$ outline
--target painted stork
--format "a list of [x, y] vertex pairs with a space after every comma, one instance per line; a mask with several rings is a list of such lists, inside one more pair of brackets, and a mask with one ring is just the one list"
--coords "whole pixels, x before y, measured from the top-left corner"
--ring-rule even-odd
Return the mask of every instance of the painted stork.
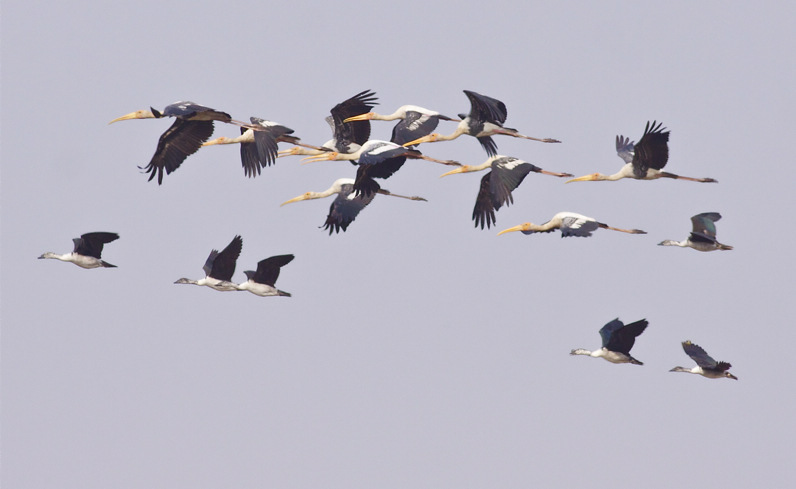
[[358, 166], [354, 188], [355, 192], [361, 192], [368, 196], [378, 191], [378, 186], [372, 178], [387, 179], [402, 167], [407, 158], [414, 159], [421, 159], [447, 165], [461, 166], [458, 162], [450, 160], [439, 160], [422, 155], [419, 151], [401, 146], [391, 142], [376, 140], [369, 140], [353, 153], [326, 152], [318, 155], [305, 158], [308, 162], [333, 160], [338, 161], [343, 160], [356, 161]]
[[703, 348], [687, 340], [681, 343], [686, 354], [696, 362], [698, 365], [690, 369], [678, 366], [670, 370], [670, 372], [684, 372], [701, 375], [704, 377], [712, 379], [727, 378], [737, 380], [739, 379], [728, 371], [731, 367], [730, 363], [722, 361], [717, 361], [708, 355]]
[[717, 180], [710, 178], [696, 178], [680, 176], [672, 173], [661, 171], [667, 163], [669, 155], [668, 149], [669, 131], [662, 127], [662, 123], [648, 121], [643, 135], [637, 144], [622, 135], [618, 135], [615, 142], [617, 154], [625, 163], [618, 173], [610, 175], [596, 173], [580, 177], [567, 181], [566, 183], [582, 181], [614, 181], [626, 178], [645, 180], [654, 180], [660, 178], [668, 178], [709, 183], [717, 183]]
[[475, 172], [490, 168], [488, 173], [482, 177], [479, 191], [473, 211], [472, 218], [475, 222], [475, 227], [488, 228], [496, 223], [495, 214], [503, 205], [508, 206], [513, 203], [512, 191], [516, 189], [530, 172], [534, 172], [559, 177], [572, 177], [570, 173], [559, 173], [547, 171], [525, 161], [509, 156], [496, 155], [489, 158], [482, 165], [464, 165], [440, 176], [442, 177], [460, 173]]
[[271, 296], [282, 296], [291, 297], [290, 293], [280, 290], [275, 287], [275, 283], [279, 276], [281, 267], [285, 266], [294, 259], [294, 255], [289, 254], [269, 257], [258, 262], [257, 271], [248, 270], [244, 272], [248, 280], [240, 284], [236, 284], [231, 282], [222, 282], [222, 286], [234, 287], [235, 290], [248, 291], [256, 295], [264, 297]]
[[560, 143], [559, 140], [548, 138], [537, 138], [521, 134], [515, 129], [503, 127], [507, 114], [507, 110], [505, 104], [499, 100], [470, 91], [463, 90], [471, 104], [471, 109], [468, 115], [458, 114], [462, 119], [453, 133], [447, 136], [435, 133], [404, 143], [403, 146], [411, 146], [426, 142], [447, 141], [455, 139], [462, 135], [470, 135], [477, 138], [489, 156], [495, 156], [497, 152], [497, 146], [491, 136], [496, 135], [505, 135], [519, 138], [528, 139], [549, 143]]
[[192, 284], [202, 286], [207, 286], [220, 291], [228, 291], [237, 290], [236, 284], [231, 283], [231, 279], [234, 273], [237, 260], [242, 250], [242, 236], [236, 235], [229, 244], [220, 252], [214, 249], [210, 253], [203, 268], [206, 274], [204, 278], [198, 280], [193, 280], [186, 278], [181, 278], [174, 282], [176, 284]]
[[369, 139], [371, 130], [370, 122], [366, 120], [359, 121], [345, 122], [347, 118], [370, 111], [377, 104], [375, 91], [365, 90], [334, 106], [330, 111], [331, 115], [325, 118], [333, 133], [333, 138], [323, 144], [321, 150], [296, 147], [287, 150], [279, 151], [279, 156], [302, 155], [318, 155], [326, 151], [335, 151], [341, 153], [350, 153], [356, 151]]
[[438, 112], [414, 105], [403, 105], [390, 115], [384, 115], [373, 112], [369, 112], [344, 119], [344, 122], [375, 120], [392, 121], [397, 119], [401, 120], [394, 126], [390, 141], [400, 145], [412, 141], [430, 134], [435, 130], [440, 120], [453, 121], [460, 122], [460, 120], [443, 115]]
[[346, 231], [347, 227], [353, 222], [361, 210], [373, 200], [375, 193], [417, 201], [427, 201], [423, 198], [415, 196], [409, 197], [392, 193], [385, 189], [378, 188], [378, 184], [373, 182], [377, 189], [374, 193], [367, 195], [353, 191], [355, 180], [348, 178], [342, 178], [335, 181], [330, 188], [321, 192], [308, 192], [282, 203], [281, 206], [295, 202], [324, 198], [333, 195], [338, 195], [330, 206], [329, 213], [323, 227], [330, 235], [334, 232]]
[[122, 120], [172, 117], [176, 119], [170, 128], [160, 136], [156, 151], [148, 165], [140, 168], [150, 175], [148, 180], [151, 181], [157, 173], [158, 185], [162, 184], [164, 170], [167, 175], [176, 170], [188, 156], [198, 151], [202, 144], [212, 136], [214, 129], [213, 122], [217, 121], [245, 126], [245, 123], [233, 120], [229, 114], [188, 101], [181, 101], [167, 106], [162, 112], [152, 108], [148, 110], [139, 110], [112, 120], [109, 124]]
[[241, 135], [235, 138], [221, 137], [205, 142], [202, 146], [226, 144], [241, 144], [240, 151], [242, 166], [247, 177], [254, 177], [260, 175], [261, 169], [274, 163], [277, 157], [278, 151], [277, 143], [286, 142], [308, 148], [320, 152], [320, 148], [300, 143], [300, 138], [292, 135], [294, 130], [275, 122], [266, 120], [256, 117], [250, 117], [251, 125], [241, 128]]
[[716, 212], [710, 212], [708, 213], [702, 213], [691, 217], [692, 225], [692, 231], [689, 237], [684, 241], [665, 240], [658, 244], [661, 246], [672, 246], [689, 247], [699, 251], [707, 252], [717, 250], [733, 250], [732, 246], [722, 244], [717, 241], [715, 222], [721, 219], [721, 215]]
[[73, 238], [74, 245], [73, 252], [61, 255], [51, 252], [46, 252], [37, 258], [42, 259], [56, 259], [67, 262], [70, 262], [82, 268], [88, 269], [104, 267], [109, 268], [114, 268], [117, 266], [106, 262], [101, 259], [101, 254], [104, 244], [112, 242], [119, 238], [118, 233], [104, 232], [94, 232], [84, 234], [79, 238]]
[[609, 226], [599, 222], [592, 218], [571, 212], [560, 212], [555, 215], [547, 222], [541, 225], [532, 224], [528, 222], [499, 232], [498, 236], [505, 233], [519, 231], [526, 235], [541, 232], [551, 232], [556, 229], [560, 229], [562, 237], [574, 236], [583, 237], [589, 237], [596, 229], [601, 228], [633, 234], [648, 234], [644, 231], [636, 229], [622, 229]]
[[648, 321], [644, 319], [625, 325], [617, 318], [604, 325], [599, 331], [602, 341], [602, 347], [594, 351], [590, 351], [583, 349], [575, 349], [571, 350], [570, 355], [586, 355], [597, 358], [603, 358], [612, 363], [630, 363], [636, 365], [643, 365], [643, 363], [630, 355], [630, 351], [634, 345], [636, 337], [643, 333], [648, 325]]

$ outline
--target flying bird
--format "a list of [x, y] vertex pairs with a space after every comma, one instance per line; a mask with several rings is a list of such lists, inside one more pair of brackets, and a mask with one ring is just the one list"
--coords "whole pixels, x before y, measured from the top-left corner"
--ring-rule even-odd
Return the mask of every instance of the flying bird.
[[488, 228], [496, 223], [495, 214], [503, 205], [508, 206], [513, 203], [512, 191], [518, 187], [530, 172], [534, 172], [559, 177], [572, 177], [570, 173], [557, 173], [544, 170], [528, 162], [509, 156], [496, 155], [489, 158], [482, 165], [463, 165], [440, 176], [442, 177], [455, 174], [480, 171], [489, 168], [489, 172], [482, 177], [479, 191], [473, 211], [472, 218], [475, 222], [475, 227]]
[[359, 149], [370, 137], [371, 128], [368, 120], [345, 122], [347, 118], [370, 111], [377, 104], [375, 91], [365, 90], [334, 106], [326, 120], [332, 130], [333, 138], [322, 145], [321, 149], [308, 149], [304, 147], [295, 147], [288, 150], [279, 151], [279, 156], [302, 155], [318, 155], [325, 151], [335, 151], [341, 153], [350, 153]]
[[721, 219], [721, 215], [716, 212], [711, 212], [707, 213], [702, 213], [691, 217], [692, 225], [692, 231], [689, 237], [684, 241], [665, 240], [658, 244], [661, 246], [672, 246], [689, 247], [704, 252], [718, 250], [733, 250], [732, 246], [722, 244], [717, 241], [715, 222]]
[[701, 375], [704, 377], [712, 379], [724, 378], [739, 379], [728, 371], [731, 367], [731, 363], [720, 361], [718, 362], [708, 355], [703, 348], [687, 340], [681, 343], [686, 354], [696, 362], [698, 365], [690, 369], [678, 366], [670, 370], [672, 372], [684, 372]]
[[378, 186], [373, 179], [376, 178], [387, 179], [402, 167], [407, 158], [414, 159], [421, 159], [447, 165], [460, 166], [458, 162], [450, 160], [439, 160], [425, 156], [417, 150], [406, 148], [391, 142], [376, 140], [368, 140], [358, 150], [352, 153], [341, 153], [334, 151], [326, 152], [318, 155], [305, 158], [308, 162], [333, 160], [337, 161], [344, 160], [355, 162], [358, 166], [354, 186], [354, 190], [368, 196], [378, 191]]
[[235, 138], [221, 137], [205, 142], [202, 146], [226, 144], [241, 144], [240, 151], [242, 166], [247, 177], [254, 177], [259, 175], [262, 169], [274, 163], [278, 154], [278, 142], [286, 142], [315, 150], [322, 151], [318, 147], [302, 144], [299, 137], [293, 136], [294, 130], [275, 122], [266, 120], [256, 117], [250, 117], [251, 124], [241, 128], [241, 135]]
[[181, 101], [167, 106], [162, 112], [152, 108], [148, 110], [139, 110], [112, 120], [109, 124], [122, 120], [172, 117], [176, 119], [170, 128], [160, 136], [155, 153], [147, 166], [141, 169], [150, 174], [149, 182], [157, 175], [159, 186], [162, 182], [164, 173], [169, 174], [176, 170], [188, 156], [199, 150], [203, 143], [212, 136], [214, 129], [213, 122], [217, 121], [241, 125], [246, 125], [239, 121], [234, 121], [229, 114], [188, 101]]
[[174, 282], [176, 284], [192, 284], [202, 286], [207, 286], [220, 291], [228, 291], [237, 290], [237, 287], [231, 281], [236, 266], [236, 262], [242, 250], [242, 236], [236, 235], [229, 244], [220, 252], [214, 249], [210, 253], [203, 268], [206, 274], [204, 278], [198, 280], [193, 280], [186, 278], [181, 278]]
[[680, 176], [672, 173], [661, 171], [666, 165], [669, 157], [668, 144], [670, 132], [662, 127], [662, 123], [648, 121], [645, 130], [644, 134], [637, 144], [622, 135], [617, 135], [615, 143], [618, 156], [625, 161], [625, 165], [616, 174], [606, 175], [598, 173], [587, 175], [567, 181], [566, 183], [582, 181], [614, 181], [626, 178], [645, 180], [654, 180], [660, 178], [666, 178], [679, 179], [705, 183], [712, 182], [716, 184], [717, 180], [710, 178], [696, 178]]
[[583, 237], [589, 237], [596, 229], [601, 228], [633, 234], [646, 234], [646, 232], [638, 229], [622, 229], [609, 226], [599, 222], [592, 218], [571, 212], [560, 212], [555, 215], [547, 222], [541, 225], [537, 225], [529, 222], [501, 231], [498, 235], [510, 232], [519, 231], [526, 235], [541, 232], [551, 232], [556, 229], [560, 229], [562, 237], [574, 236]]
[[[335, 181], [330, 188], [321, 192], [308, 192], [282, 203], [281, 206], [295, 202], [324, 198], [333, 195], [337, 195], [330, 207], [329, 212], [323, 227], [330, 235], [334, 232], [346, 231], [347, 227], [353, 222], [361, 210], [365, 208], [373, 199], [376, 193], [412, 200], [427, 201], [423, 198], [415, 196], [410, 197], [394, 194], [385, 189], [378, 188], [373, 194], [365, 195], [354, 191], [354, 180], [349, 178], [342, 178]], [[372, 182], [378, 187], [378, 183]]]
[[469, 114], [459, 114], [461, 121], [454, 132], [447, 136], [437, 133], [433, 133], [416, 139], [403, 144], [403, 146], [412, 146], [426, 142], [447, 141], [455, 139], [462, 135], [469, 135], [477, 138], [489, 156], [497, 156], [497, 146], [491, 136], [496, 135], [505, 135], [519, 138], [528, 139], [549, 143], [560, 143], [559, 140], [548, 138], [537, 138], [521, 134], [515, 129], [502, 127], [507, 117], [507, 110], [504, 103], [496, 99], [467, 90], [463, 90], [470, 101], [471, 107]]
[[274, 256], [261, 260], [258, 264], [256, 271], [248, 270], [244, 272], [248, 280], [240, 284], [236, 284], [231, 282], [225, 282], [220, 285], [225, 286], [234, 287], [235, 290], [248, 291], [256, 295], [264, 297], [269, 296], [282, 296], [291, 297], [290, 293], [280, 290], [275, 287], [275, 283], [279, 276], [281, 267], [285, 266], [295, 258], [293, 254]]
[[391, 142], [401, 145], [408, 142], [430, 134], [435, 130], [440, 120], [453, 121], [460, 122], [460, 120], [449, 117], [432, 110], [413, 105], [403, 105], [390, 115], [384, 115], [373, 112], [369, 112], [344, 119], [344, 122], [375, 120], [392, 121], [397, 119], [401, 119], [394, 127], [392, 133]]
[[591, 351], [583, 349], [573, 349], [569, 355], [586, 355], [597, 358], [603, 358], [612, 363], [629, 363], [637, 365], [643, 365], [643, 363], [630, 355], [630, 351], [634, 345], [636, 337], [643, 333], [648, 325], [648, 321], [644, 319], [625, 325], [618, 318], [611, 321], [602, 327], [599, 332], [602, 339], [602, 346], [599, 350]]
[[70, 262], [82, 268], [89, 269], [103, 267], [113, 268], [117, 266], [106, 262], [101, 259], [101, 254], [104, 244], [114, 241], [120, 237], [117, 233], [105, 232], [94, 232], [81, 235], [81, 237], [73, 239], [74, 247], [73, 252], [61, 255], [51, 252], [46, 252], [37, 258], [42, 259], [57, 259], [63, 261]]

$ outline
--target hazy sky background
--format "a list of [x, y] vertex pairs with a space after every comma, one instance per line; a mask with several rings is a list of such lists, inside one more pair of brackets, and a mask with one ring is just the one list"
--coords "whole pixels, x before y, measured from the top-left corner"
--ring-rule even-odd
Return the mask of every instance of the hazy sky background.
[[[324, 488], [645, 487], [792, 488], [796, 482], [796, 425], [793, 371], [794, 231], [793, 136], [796, 7], [791, 2], [488, 2], [347, 2], [345, 9], [335, 2], [2, 2], [2, 484], [10, 488]], [[343, 234], [330, 236], [320, 228], [332, 199], [279, 206], [281, 202], [355, 173], [347, 161], [301, 165], [298, 157], [281, 159], [256, 179], [245, 179], [236, 146], [204, 147], [158, 186], [136, 168], [147, 164], [171, 119], [106, 123], [129, 112], [188, 99], [246, 119], [252, 115], [284, 123], [307, 143], [321, 144], [331, 136], [324, 118], [336, 103], [367, 88], [377, 91], [382, 114], [411, 103], [452, 115], [470, 110], [463, 88], [498, 98], [508, 105], [507, 125], [533, 136], [558, 138], [562, 145], [497, 137], [499, 153], [527, 160], [545, 169], [579, 175], [618, 171], [614, 135], [640, 139], [648, 119], [661, 121], [671, 130], [669, 172], [718, 179], [718, 185], [666, 180], [576, 183], [530, 174], [490, 231], [475, 230], [470, 216], [482, 173], [438, 178], [449, 167], [412, 160], [382, 186], [396, 193], [425, 196], [428, 203], [378, 197]], [[294, 297], [266, 298], [173, 284], [180, 277], [200, 278], [208, 251], [226, 246], [236, 233], [244, 237], [235, 280], [266, 256], [295, 253], [276, 284]], [[599, 348], [599, 327], [614, 318], [651, 322], [632, 352], [645, 366], [621, 365], [567, 354], [574, 347]], [[541, 223], [567, 209], [618, 227], [645, 229], [642, 237], [600, 230], [588, 239], [496, 232], [526, 221]], [[106, 246], [102, 257], [119, 268], [91, 270], [36, 257], [45, 251], [70, 252], [73, 238], [90, 231], [118, 232], [122, 238]], [[710, 253], [655, 246], [663, 239], [685, 239], [692, 214], [719, 211], [718, 238], [736, 250]], [[688, 338], [733, 367], [737, 382], [667, 372], [676, 365], [692, 366], [679, 343]], [[487, 157], [474, 138], [420, 146], [430, 156], [478, 165]], [[389, 140], [392, 122], [373, 122], [372, 137]], [[235, 126], [217, 125], [214, 137], [238, 135]]]

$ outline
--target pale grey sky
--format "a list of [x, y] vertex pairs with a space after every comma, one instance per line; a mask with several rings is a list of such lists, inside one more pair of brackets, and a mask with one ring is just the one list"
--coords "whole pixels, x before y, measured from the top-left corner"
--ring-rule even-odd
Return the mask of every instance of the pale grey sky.
[[[347, 7], [317, 2], [98, 2], [2, 2], [2, 484], [9, 488], [352, 488], [615, 487], [792, 487], [795, 480], [796, 427], [793, 370], [794, 233], [787, 214], [794, 211], [792, 131], [796, 7], [786, 2], [499, 2], [348, 2]], [[470, 110], [463, 88], [498, 98], [508, 105], [507, 127], [564, 142], [559, 145], [497, 137], [499, 151], [549, 170], [577, 174], [618, 171], [614, 135], [640, 138], [647, 120], [660, 120], [671, 131], [669, 171], [689, 176], [717, 178], [718, 185], [677, 181], [572, 183], [534, 173], [514, 192], [515, 204], [497, 213], [497, 230], [475, 230], [470, 215], [482, 174], [437, 178], [450, 168], [412, 160], [382, 186], [396, 193], [425, 196], [427, 204], [378, 197], [343, 234], [330, 236], [320, 229], [332, 199], [279, 206], [281, 202], [355, 173], [347, 161], [301, 165], [298, 158], [281, 159], [256, 179], [244, 179], [236, 147], [204, 147], [158, 186], [140, 173], [170, 121], [128, 121], [107, 126], [110, 120], [132, 111], [188, 99], [245, 119], [252, 115], [278, 121], [311, 145], [330, 139], [324, 118], [334, 104], [366, 88], [377, 91], [380, 113], [411, 103], [452, 115]], [[235, 280], [266, 256], [294, 253], [276, 284], [293, 298], [268, 298], [172, 284], [179, 277], [199, 278], [209, 250], [226, 246], [236, 233], [244, 237]], [[600, 326], [614, 318], [651, 322], [632, 350], [644, 367], [568, 355], [573, 347], [598, 348]], [[641, 237], [599, 230], [589, 239], [496, 233], [525, 221], [540, 223], [567, 209], [613, 225], [647, 230]], [[71, 252], [71, 239], [92, 230], [120, 233], [102, 255], [118, 269], [84, 270], [69, 264], [35, 258], [45, 251]], [[694, 213], [719, 211], [718, 238], [736, 250], [710, 253], [655, 246], [663, 239], [685, 239]], [[691, 365], [679, 344], [688, 338], [733, 367], [737, 382], [667, 372], [675, 365]], [[487, 157], [474, 138], [421, 146], [427, 155], [479, 165]], [[392, 123], [373, 122], [373, 138], [389, 139]], [[220, 125], [213, 136], [235, 136], [238, 128]]]

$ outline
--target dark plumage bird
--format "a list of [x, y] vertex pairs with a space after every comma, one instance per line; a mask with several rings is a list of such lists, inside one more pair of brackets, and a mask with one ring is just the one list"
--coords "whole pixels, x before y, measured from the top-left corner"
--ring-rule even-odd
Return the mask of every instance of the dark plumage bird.
[[562, 237], [574, 236], [583, 237], [589, 237], [596, 229], [601, 228], [633, 234], [646, 234], [646, 232], [638, 229], [623, 229], [612, 227], [597, 221], [593, 218], [570, 212], [561, 212], [554, 215], [552, 219], [542, 225], [538, 225], [528, 222], [499, 232], [498, 235], [510, 232], [519, 231], [526, 235], [541, 232], [551, 232], [556, 229], [560, 229]]
[[300, 144], [300, 138], [293, 136], [294, 130], [275, 122], [255, 117], [250, 117], [251, 124], [241, 128], [241, 135], [235, 138], [221, 137], [205, 142], [202, 146], [225, 144], [240, 144], [240, 153], [242, 165], [246, 176], [251, 177], [259, 176], [262, 169], [273, 164], [278, 156], [278, 142], [285, 142], [302, 146], [317, 150], [316, 147]]
[[665, 240], [658, 244], [664, 246], [672, 246], [689, 247], [704, 252], [718, 250], [733, 250], [732, 246], [722, 244], [717, 241], [715, 222], [721, 219], [721, 214], [714, 212], [702, 213], [691, 217], [692, 225], [692, 231], [689, 237], [684, 241]]
[[644, 134], [637, 144], [620, 135], [616, 136], [616, 150], [619, 157], [625, 161], [625, 165], [616, 174], [606, 175], [598, 173], [587, 175], [570, 180], [566, 183], [582, 181], [614, 181], [626, 178], [645, 180], [652, 180], [660, 178], [667, 178], [680, 179], [698, 182], [718, 182], [713, 178], [696, 178], [680, 176], [672, 173], [662, 171], [668, 161], [669, 156], [668, 143], [670, 132], [662, 127], [662, 123], [648, 121], [645, 130]]
[[427, 201], [423, 198], [415, 196], [408, 197], [391, 193], [387, 190], [379, 188], [378, 183], [372, 182], [377, 187], [374, 193], [366, 195], [354, 191], [354, 180], [349, 178], [342, 178], [335, 181], [329, 189], [321, 192], [308, 192], [282, 203], [282, 206], [290, 203], [327, 197], [333, 195], [337, 195], [330, 206], [329, 213], [323, 227], [330, 235], [334, 232], [346, 231], [347, 227], [355, 220], [361, 210], [365, 208], [373, 199], [376, 193], [412, 200]]
[[432, 133], [436, 128], [440, 120], [453, 121], [459, 121], [459, 119], [454, 119], [429, 109], [413, 105], [406, 105], [399, 107], [393, 114], [385, 115], [379, 114], [375, 112], [369, 112], [345, 119], [345, 122], [357, 121], [376, 120], [390, 121], [400, 119], [398, 123], [394, 126], [392, 133], [391, 142], [401, 145]]
[[420, 159], [448, 165], [461, 166], [459, 162], [439, 160], [422, 155], [419, 151], [401, 146], [391, 142], [376, 140], [369, 140], [353, 153], [339, 153], [335, 151], [328, 152], [306, 158], [307, 162], [334, 160], [340, 160], [355, 161], [358, 166], [354, 187], [354, 191], [369, 196], [377, 192], [379, 188], [373, 178], [387, 179], [402, 167], [407, 158], [414, 159]]
[[73, 263], [82, 268], [89, 269], [103, 267], [117, 267], [100, 259], [104, 244], [117, 240], [120, 236], [116, 233], [104, 232], [93, 232], [84, 234], [79, 238], [73, 238], [74, 245], [73, 252], [61, 255], [51, 252], [46, 252], [37, 258], [42, 259], [56, 259]]
[[185, 278], [181, 278], [174, 282], [176, 284], [192, 284], [202, 286], [207, 286], [220, 291], [227, 291], [238, 290], [234, 283], [230, 283], [235, 270], [237, 260], [242, 250], [242, 236], [236, 235], [230, 243], [220, 252], [214, 249], [210, 253], [203, 268], [207, 276], [197, 281]]
[[158, 184], [162, 184], [163, 173], [169, 174], [177, 169], [188, 156], [194, 153], [212, 136], [214, 129], [213, 122], [217, 121], [242, 125], [246, 124], [231, 119], [229, 114], [188, 101], [181, 101], [167, 106], [161, 113], [154, 109], [137, 111], [112, 120], [110, 124], [122, 120], [172, 117], [176, 119], [170, 128], [160, 136], [156, 151], [148, 165], [141, 169], [150, 174], [149, 182], [157, 175]]
[[470, 101], [471, 107], [469, 114], [458, 114], [462, 119], [453, 133], [446, 136], [436, 132], [403, 144], [405, 146], [411, 146], [425, 142], [446, 141], [455, 139], [462, 135], [469, 135], [477, 138], [489, 156], [495, 156], [497, 152], [497, 146], [491, 136], [496, 135], [505, 135], [519, 138], [528, 139], [549, 143], [559, 143], [559, 140], [548, 138], [536, 138], [521, 134], [515, 129], [502, 127], [507, 117], [507, 110], [504, 103], [496, 99], [467, 90], [463, 90]]
[[495, 212], [500, 209], [503, 205], [508, 206], [513, 203], [512, 193], [530, 172], [534, 172], [559, 177], [572, 177], [570, 173], [557, 173], [544, 170], [528, 162], [509, 156], [496, 155], [487, 159], [482, 165], [464, 165], [440, 176], [479, 171], [489, 168], [489, 172], [482, 177], [479, 191], [473, 211], [472, 218], [475, 222], [475, 227], [487, 228], [496, 223]]
[[344, 122], [347, 118], [368, 112], [377, 104], [375, 91], [365, 90], [334, 106], [326, 120], [333, 132], [333, 138], [323, 144], [320, 150], [297, 147], [279, 152], [279, 156], [300, 155], [318, 155], [326, 151], [334, 151], [340, 153], [351, 153], [357, 151], [370, 137], [371, 128], [369, 120], [363, 120]]
[[602, 346], [599, 350], [591, 351], [583, 349], [574, 349], [569, 353], [572, 355], [586, 355], [597, 358], [603, 358], [612, 363], [631, 363], [637, 365], [643, 365], [643, 363], [631, 356], [630, 351], [634, 345], [636, 338], [645, 330], [648, 325], [648, 321], [644, 319], [625, 325], [617, 319], [611, 321], [602, 327], [599, 332], [602, 339]]
[[690, 341], [684, 341], [682, 344], [685, 353], [697, 363], [697, 366], [690, 369], [678, 366], [670, 370], [672, 372], [684, 372], [701, 375], [704, 377], [713, 379], [724, 378], [739, 379], [735, 376], [727, 371], [731, 368], [731, 363], [720, 361], [716, 361], [706, 353], [704, 349]]
[[281, 268], [289, 263], [295, 258], [293, 254], [274, 256], [261, 260], [258, 264], [256, 271], [248, 270], [244, 272], [248, 280], [240, 284], [235, 284], [230, 282], [226, 282], [221, 285], [228, 285], [233, 287], [237, 290], [245, 290], [259, 296], [282, 296], [291, 297], [290, 293], [280, 290], [275, 287], [275, 283], [279, 276]]

